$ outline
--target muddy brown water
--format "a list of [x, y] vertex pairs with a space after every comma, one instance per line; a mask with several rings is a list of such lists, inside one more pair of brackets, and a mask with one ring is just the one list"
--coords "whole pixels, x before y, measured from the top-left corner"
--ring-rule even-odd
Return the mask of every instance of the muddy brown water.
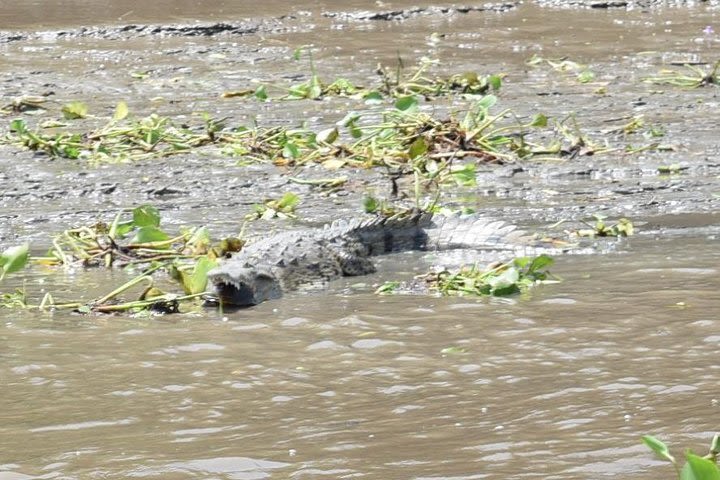
[[[720, 259], [718, 89], [686, 91], [643, 84], [641, 78], [672, 62], [714, 62], [718, 56], [718, 11], [711, 7], [591, 10], [542, 8], [527, 2], [505, 12], [411, 16], [403, 21], [345, 21], [321, 13], [408, 8], [408, 3], [265, 3], [259, 7], [237, 2], [174, 2], [15, 2], [0, 11], [2, 30], [76, 32], [79, 25], [237, 21], [252, 15], [274, 20], [270, 29], [256, 34], [203, 37], [89, 35], [63, 39], [50, 33], [1, 44], [0, 91], [3, 100], [49, 92], [56, 110], [27, 120], [55, 118], [60, 104], [72, 99], [85, 100], [98, 115], [110, 115], [117, 100], [126, 100], [138, 116], [156, 112], [190, 120], [194, 111], [207, 111], [242, 122], [296, 123], [299, 117], [320, 128], [363, 106], [351, 100], [282, 104], [218, 99], [220, 92], [245, 87], [253, 78], [286, 82], [307, 78], [308, 66], [287, 60], [295, 46], [314, 43], [319, 70], [328, 77], [349, 75], [354, 81], [370, 83], [375, 63], [429, 56], [442, 59], [442, 69], [508, 73], [499, 101], [527, 117], [539, 110], [558, 117], [574, 111], [589, 133], [616, 143], [624, 141], [601, 132], [636, 114], [661, 127], [676, 151], [585, 157], [563, 162], [479, 168], [477, 188], [448, 192], [445, 201], [467, 203], [530, 229], [600, 213], [633, 218], [640, 232], [629, 240], [598, 242], [595, 254], [556, 256], [555, 273], [564, 279], [517, 298], [484, 300], [406, 296], [376, 297], [372, 286], [386, 279], [406, 277], [453, 258], [413, 252], [381, 258], [377, 275], [335, 282], [328, 291], [293, 295], [246, 310], [222, 314], [213, 310], [165, 317], [95, 317], [0, 310], [0, 480], [39, 478], [206, 478], [229, 479], [294, 478], [472, 479], [485, 478], [670, 478], [671, 468], [654, 459], [638, 441], [647, 432], [671, 442], [678, 456], [686, 446], [702, 452], [719, 425], [720, 371], [716, 361], [720, 340]], [[234, 160], [210, 153], [135, 164], [92, 167], [5, 148], [0, 151], [0, 246], [30, 240], [40, 252], [52, 233], [142, 202], [157, 204], [167, 225], [205, 224], [220, 235], [238, 230], [240, 220], [259, 199], [290, 189], [302, 195], [301, 217], [312, 224], [354, 214], [365, 191], [387, 194], [389, 182], [378, 172], [330, 172], [314, 167], [289, 172], [309, 179], [345, 173], [351, 178], [346, 192], [327, 197], [287, 181], [287, 172], [270, 166], [237, 167]], [[83, 271], [52, 272], [34, 269], [4, 280], [3, 290], [24, 286], [32, 296], [50, 290], [57, 299], [94, 298], [125, 279], [123, 272]], [[589, 63], [608, 90], [605, 95], [546, 69], [531, 69], [523, 63], [534, 53]], [[676, 175], [659, 175], [656, 168], [676, 163], [686, 169]], [[254, 226], [256, 231], [294, 227], [278, 223]], [[441, 112], [454, 107], [442, 99], [430, 107]], [[129, 76], [133, 71], [151, 72], [145, 80]], [[428, 40], [431, 32], [445, 34], [437, 44]]]

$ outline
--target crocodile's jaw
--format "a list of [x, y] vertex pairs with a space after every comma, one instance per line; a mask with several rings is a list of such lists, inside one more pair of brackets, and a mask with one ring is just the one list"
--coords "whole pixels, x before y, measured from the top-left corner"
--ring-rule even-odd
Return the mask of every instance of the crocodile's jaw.
[[211, 283], [215, 294], [219, 297], [220, 302], [225, 305], [240, 307], [246, 307], [258, 304], [267, 300], [281, 297], [281, 288], [277, 279], [271, 273], [247, 267], [236, 267], [230, 262], [208, 272], [208, 279]]

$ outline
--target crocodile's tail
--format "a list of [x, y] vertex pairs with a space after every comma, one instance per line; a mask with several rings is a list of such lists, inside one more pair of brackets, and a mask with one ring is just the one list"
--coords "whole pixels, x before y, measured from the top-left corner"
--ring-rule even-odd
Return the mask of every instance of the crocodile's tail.
[[325, 228], [324, 232], [330, 238], [341, 238], [346, 245], [362, 245], [366, 254], [375, 255], [394, 251], [413, 250], [435, 250], [491, 248], [509, 248], [523, 245], [526, 241], [524, 232], [511, 225], [504, 222], [481, 217], [476, 215], [448, 216], [434, 215], [428, 212], [416, 212], [409, 215], [399, 215], [391, 217], [357, 220], [348, 222], [340, 220]]
[[441, 216], [437, 215], [432, 218], [431, 225], [425, 228], [426, 242], [425, 249], [435, 250], [492, 248], [511, 248], [526, 245], [529, 239], [524, 231], [518, 229], [513, 225], [503, 221], [485, 218], [476, 215], [454, 216]]

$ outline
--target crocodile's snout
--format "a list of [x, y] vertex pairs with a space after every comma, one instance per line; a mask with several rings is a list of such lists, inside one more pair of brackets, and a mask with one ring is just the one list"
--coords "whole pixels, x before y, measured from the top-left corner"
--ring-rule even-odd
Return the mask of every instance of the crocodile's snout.
[[211, 270], [208, 274], [208, 279], [211, 283], [214, 291], [222, 304], [240, 307], [247, 307], [256, 305], [266, 300], [281, 297], [281, 291], [279, 283], [273, 275], [267, 272], [259, 272], [252, 268], [245, 267], [237, 268], [230, 264]]

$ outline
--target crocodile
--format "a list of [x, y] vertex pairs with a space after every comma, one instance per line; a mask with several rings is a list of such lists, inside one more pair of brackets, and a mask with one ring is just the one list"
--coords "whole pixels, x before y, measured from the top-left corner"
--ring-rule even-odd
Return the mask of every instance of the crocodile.
[[445, 250], [463, 248], [501, 248], [528, 242], [527, 237], [513, 225], [475, 215], [455, 216], [434, 215], [428, 212], [414, 212], [409, 214], [365, 219], [337, 220], [320, 228], [298, 230], [271, 235], [249, 244], [217, 267], [208, 272], [208, 279], [214, 294], [223, 305], [242, 307], [256, 305], [264, 301], [281, 297], [285, 292], [322, 287], [337, 277], [362, 275], [376, 272], [371, 256], [387, 253], [411, 250]]

